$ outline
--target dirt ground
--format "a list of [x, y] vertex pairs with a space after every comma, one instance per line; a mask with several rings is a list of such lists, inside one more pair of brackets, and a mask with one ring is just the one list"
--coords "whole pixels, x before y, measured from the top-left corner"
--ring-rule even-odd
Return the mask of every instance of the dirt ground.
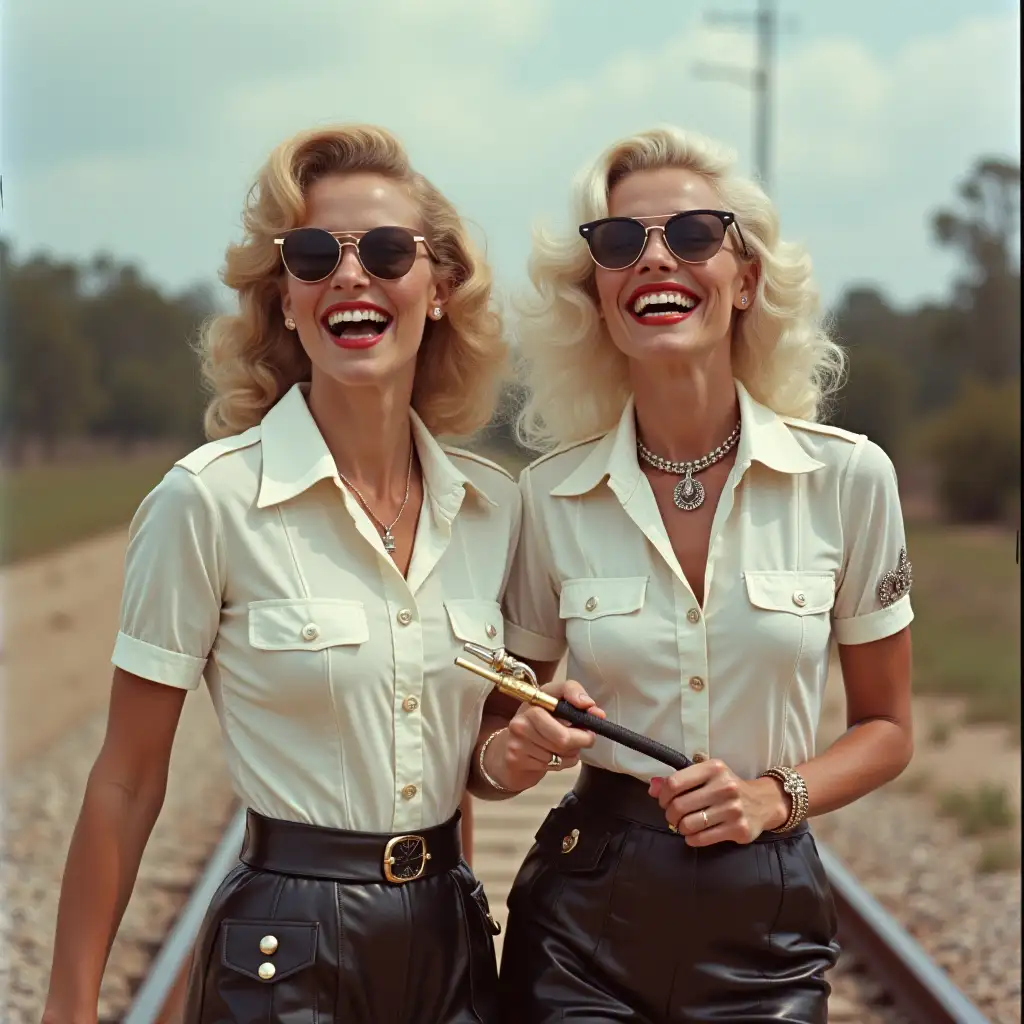
[[[33, 753], [43, 751], [69, 728], [106, 704], [109, 692], [111, 667], [109, 659], [117, 627], [126, 530], [121, 530], [3, 570], [0, 585], [4, 627], [3, 673], [5, 677], [5, 762], [8, 772]], [[969, 787], [986, 781], [1007, 787], [1019, 817], [1021, 799], [1020, 752], [997, 726], [956, 726], [943, 746], [927, 742], [934, 722], [958, 722], [958, 702], [919, 697], [915, 702], [916, 755], [905, 777], [929, 778], [925, 790], [935, 792], [948, 787]], [[844, 729], [844, 705], [840, 673], [832, 672], [820, 731], [824, 744], [836, 738]]]

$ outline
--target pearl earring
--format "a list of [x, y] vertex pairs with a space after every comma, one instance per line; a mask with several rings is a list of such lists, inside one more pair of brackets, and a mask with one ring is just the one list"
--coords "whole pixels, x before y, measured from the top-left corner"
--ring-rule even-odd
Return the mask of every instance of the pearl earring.
[[433, 319], [438, 320], [442, 317], [442, 311], [439, 306], [435, 306], [431, 312]]
[[747, 302], [748, 301], [746, 296], [742, 296], [740, 300], [741, 304], [741, 305], [746, 306]]
[[287, 330], [295, 330], [296, 324], [294, 320], [290, 317], [286, 317], [284, 322]]

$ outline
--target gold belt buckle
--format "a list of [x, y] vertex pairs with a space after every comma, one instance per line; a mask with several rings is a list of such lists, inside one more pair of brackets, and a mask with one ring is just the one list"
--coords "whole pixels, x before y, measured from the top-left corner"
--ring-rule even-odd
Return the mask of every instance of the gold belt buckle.
[[420, 878], [425, 870], [426, 864], [431, 858], [425, 839], [418, 835], [402, 835], [390, 839], [386, 845], [383, 858], [383, 869], [386, 880], [394, 884], [404, 884]]

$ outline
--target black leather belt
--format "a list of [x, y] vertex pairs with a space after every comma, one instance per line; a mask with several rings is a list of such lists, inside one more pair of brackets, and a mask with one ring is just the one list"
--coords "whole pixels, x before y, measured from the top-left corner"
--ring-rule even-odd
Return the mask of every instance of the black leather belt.
[[458, 866], [462, 857], [459, 811], [445, 823], [415, 832], [390, 834], [349, 831], [269, 818], [249, 808], [247, 812], [246, 829], [240, 860], [253, 869], [293, 876], [316, 878], [348, 883], [390, 883], [398, 885], [444, 873]]
[[[584, 764], [572, 792], [589, 812], [623, 819], [668, 833], [672, 831], [659, 804], [648, 792], [649, 784], [631, 775], [614, 772]], [[757, 842], [769, 842], [801, 834], [808, 830], [806, 821], [788, 833], [764, 832], [753, 841]]]

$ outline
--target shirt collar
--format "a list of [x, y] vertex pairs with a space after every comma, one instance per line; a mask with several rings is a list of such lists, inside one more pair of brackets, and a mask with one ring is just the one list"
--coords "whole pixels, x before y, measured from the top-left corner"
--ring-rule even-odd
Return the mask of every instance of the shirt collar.
[[[589, 492], [606, 478], [612, 490], [623, 500], [631, 493], [639, 481], [640, 469], [636, 449], [635, 398], [630, 396], [616, 427], [602, 437], [583, 461], [563, 480], [550, 491], [553, 496], [578, 496]], [[735, 380], [741, 423], [741, 434], [737, 452], [737, 462], [742, 473], [752, 462], [757, 461], [778, 472], [793, 474], [810, 472], [824, 465], [806, 453], [793, 436], [785, 421], [772, 410], [754, 400], [740, 381]]]
[[[306, 399], [309, 384], [297, 382], [265, 415], [261, 424], [262, 470], [257, 507], [264, 508], [292, 499], [323, 479], [331, 479], [340, 487], [341, 483], [334, 460], [309, 410]], [[410, 409], [410, 418], [413, 437], [423, 474], [425, 489], [430, 497], [454, 518], [468, 488], [490, 505], [496, 503], [456, 467], [416, 413]]]

